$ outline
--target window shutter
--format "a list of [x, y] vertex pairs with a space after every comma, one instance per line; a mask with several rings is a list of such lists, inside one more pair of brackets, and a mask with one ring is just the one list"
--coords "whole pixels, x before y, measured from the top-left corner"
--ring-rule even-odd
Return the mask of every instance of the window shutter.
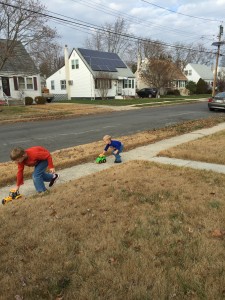
[[33, 77], [34, 85], [34, 90], [38, 90], [37, 83], [37, 77]]
[[17, 77], [14, 76], [13, 78], [14, 84], [14, 90], [18, 90], [18, 82]]

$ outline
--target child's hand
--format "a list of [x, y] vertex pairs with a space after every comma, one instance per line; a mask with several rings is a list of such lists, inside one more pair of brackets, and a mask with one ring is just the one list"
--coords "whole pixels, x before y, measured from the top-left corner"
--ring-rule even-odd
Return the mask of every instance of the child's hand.
[[55, 173], [55, 169], [54, 168], [50, 168], [52, 169], [49, 169], [50, 173], [53, 173], [51, 174]]

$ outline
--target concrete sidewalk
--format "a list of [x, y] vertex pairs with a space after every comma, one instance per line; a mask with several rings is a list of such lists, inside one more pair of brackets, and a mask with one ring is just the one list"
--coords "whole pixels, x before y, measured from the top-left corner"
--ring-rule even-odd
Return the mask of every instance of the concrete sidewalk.
[[[203, 129], [195, 131], [191, 133], [186, 134], [167, 139], [145, 146], [139, 147], [127, 152], [123, 152], [122, 155], [123, 162], [127, 162], [133, 160], [144, 160], [151, 161], [159, 163], [168, 164], [185, 167], [189, 167], [197, 169], [211, 170], [217, 172], [225, 174], [225, 165], [214, 164], [178, 159], [173, 159], [165, 157], [157, 157], [157, 154], [161, 151], [182, 144], [186, 142], [192, 141], [202, 137], [207, 136], [222, 130], [225, 130], [225, 122], [211, 128]], [[64, 169], [59, 171], [60, 177], [56, 184], [62, 184], [69, 181], [76, 179], [110, 168], [115, 165], [113, 156], [109, 156], [107, 159], [107, 163], [103, 164], [97, 164], [94, 162], [78, 165], [70, 168]], [[35, 191], [32, 180], [26, 180], [24, 185], [20, 189], [21, 194], [28, 196], [36, 193]], [[10, 189], [15, 186], [8, 186], [0, 189], [0, 199], [2, 199], [8, 195]]]

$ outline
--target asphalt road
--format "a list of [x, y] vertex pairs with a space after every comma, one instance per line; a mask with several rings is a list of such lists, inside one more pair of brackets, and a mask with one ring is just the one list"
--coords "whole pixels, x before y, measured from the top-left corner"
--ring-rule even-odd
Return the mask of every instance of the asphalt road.
[[9, 161], [9, 153], [12, 148], [18, 146], [25, 148], [37, 145], [41, 145], [52, 151], [101, 140], [105, 134], [109, 134], [115, 137], [118, 136], [133, 134], [141, 131], [162, 128], [166, 126], [179, 123], [184, 121], [205, 118], [216, 113], [208, 110], [206, 101], [197, 103], [149, 108], [136, 109], [132, 110], [118, 111], [111, 113], [79, 117], [63, 120], [39, 121], [24, 123], [18, 123], [7, 125], [1, 125], [0, 136], [0, 162], [4, 162]]

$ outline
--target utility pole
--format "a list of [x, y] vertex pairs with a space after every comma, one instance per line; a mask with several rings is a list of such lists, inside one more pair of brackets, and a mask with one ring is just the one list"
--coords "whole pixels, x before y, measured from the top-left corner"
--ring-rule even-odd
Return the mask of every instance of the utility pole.
[[219, 28], [218, 42], [215, 42], [211, 44], [218, 47], [217, 51], [216, 60], [216, 64], [214, 74], [213, 86], [212, 93], [212, 97], [216, 96], [215, 95], [215, 93], [217, 82], [217, 74], [218, 64], [220, 53], [220, 48], [221, 44], [225, 43], [223, 42], [221, 42], [221, 38], [223, 34], [223, 27], [221, 24]]

